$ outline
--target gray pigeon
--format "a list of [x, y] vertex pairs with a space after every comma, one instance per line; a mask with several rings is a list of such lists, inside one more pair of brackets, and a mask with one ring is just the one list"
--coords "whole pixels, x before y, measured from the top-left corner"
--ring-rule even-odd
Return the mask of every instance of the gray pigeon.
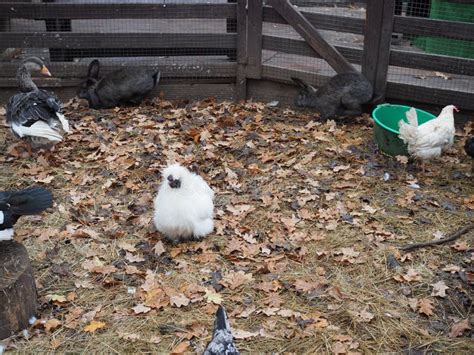
[[216, 313], [214, 325], [213, 337], [207, 346], [204, 355], [240, 355], [234, 343], [234, 341], [227, 315], [223, 306], [220, 305]]

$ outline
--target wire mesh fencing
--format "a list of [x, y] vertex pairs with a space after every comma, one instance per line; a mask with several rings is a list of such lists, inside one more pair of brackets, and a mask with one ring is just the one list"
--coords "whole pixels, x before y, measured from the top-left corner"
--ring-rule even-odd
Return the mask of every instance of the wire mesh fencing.
[[[118, 0], [44, 0], [15, 2], [12, 6], [0, 6], [0, 49], [5, 70], [0, 76], [14, 78], [14, 71], [18, 61], [28, 56], [37, 56], [45, 60], [55, 76], [62, 78], [74, 78], [85, 77], [88, 64], [94, 59], [99, 59], [104, 73], [122, 66], [158, 66], [162, 71], [162, 81], [192, 79], [207, 80], [213, 78], [218, 82], [230, 82], [235, 79], [236, 45], [237, 41], [236, 26], [236, 11], [235, 0], [136, 0], [132, 1]], [[71, 84], [75, 81], [62, 80], [63, 85]]]
[[416, 86], [457, 91], [474, 94], [474, 35], [474, 2], [441, 0], [396, 0], [394, 27], [394, 32], [392, 38], [392, 59], [398, 63], [389, 67], [389, 81], [399, 83], [406, 83]]

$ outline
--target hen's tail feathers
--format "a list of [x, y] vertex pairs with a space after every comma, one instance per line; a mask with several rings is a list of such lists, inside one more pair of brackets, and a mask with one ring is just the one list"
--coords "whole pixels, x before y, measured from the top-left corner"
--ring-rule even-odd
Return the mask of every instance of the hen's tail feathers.
[[406, 112], [406, 116], [409, 123], [411, 125], [418, 127], [418, 122], [416, 110], [412, 107], [411, 109]]
[[404, 142], [408, 144], [412, 144], [416, 139], [417, 130], [418, 126], [418, 121], [416, 111], [413, 107], [405, 113], [407, 118], [408, 122], [407, 124], [404, 120], [400, 120], [399, 125], [399, 136]]
[[46, 122], [42, 121], [38, 121], [29, 127], [12, 124], [12, 130], [20, 137], [28, 136], [45, 138], [53, 142], [58, 142], [62, 141], [62, 137], [60, 133], [52, 129]]
[[19, 215], [32, 215], [37, 214], [48, 208], [52, 206], [53, 202], [53, 198], [52, 193], [48, 190], [44, 188], [40, 187], [34, 187], [26, 189], [17, 191], [12, 191], [8, 193], [9, 195], [7, 201], [10, 205], [12, 214]]

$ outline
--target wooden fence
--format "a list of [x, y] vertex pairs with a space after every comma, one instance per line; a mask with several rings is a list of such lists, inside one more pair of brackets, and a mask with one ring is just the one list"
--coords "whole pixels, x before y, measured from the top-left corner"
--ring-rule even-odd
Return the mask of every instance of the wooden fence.
[[[185, 85], [194, 84], [193, 90], [203, 94], [245, 99], [253, 92], [249, 87], [259, 80], [263, 80], [287, 84], [294, 75], [318, 86], [329, 78], [308, 70], [300, 70], [261, 62], [264, 50], [326, 60], [336, 71], [361, 70], [373, 84], [377, 94], [388, 99], [439, 105], [454, 103], [465, 109], [474, 110], [474, 92], [449, 88], [420, 86], [410, 82], [393, 82], [387, 79], [390, 66], [462, 75], [474, 80], [474, 60], [391, 48], [390, 42], [393, 32], [419, 36], [440, 36], [474, 42], [474, 24], [425, 18], [394, 15], [395, 0], [367, 0], [366, 18], [357, 18], [307, 11], [300, 11], [287, 0], [239, 0], [220, 4], [116, 4], [33, 3], [13, 1], [0, 3], [0, 24], [16, 19], [26, 19], [39, 21], [123, 19], [147, 20], [152, 19], [202, 19], [227, 21], [227, 31], [212, 33], [171, 33], [155, 32], [137, 33], [132, 31], [119, 33], [77, 32], [58, 27], [53, 31], [31, 31], [12, 32], [4, 24], [0, 39], [0, 48], [46, 48], [62, 55], [64, 60], [76, 58], [101, 56], [101, 50], [108, 56], [167, 56], [152, 65], [161, 68], [163, 85], [180, 85], [181, 97], [190, 97]], [[38, 85], [58, 88], [76, 86], [85, 75], [87, 63], [60, 61], [49, 65], [56, 78], [39, 79]], [[331, 46], [320, 34], [319, 30], [326, 30], [364, 35], [364, 48], [346, 45]], [[264, 22], [277, 25], [290, 24], [304, 39], [289, 38], [263, 32]], [[0, 88], [15, 88], [16, 63], [0, 63]], [[176, 65], [172, 60], [177, 56], [202, 56], [226, 56], [225, 60], [204, 60], [198, 64]], [[111, 65], [104, 68], [104, 72], [115, 69], [120, 65]], [[235, 25], [236, 32], [228, 30]]]

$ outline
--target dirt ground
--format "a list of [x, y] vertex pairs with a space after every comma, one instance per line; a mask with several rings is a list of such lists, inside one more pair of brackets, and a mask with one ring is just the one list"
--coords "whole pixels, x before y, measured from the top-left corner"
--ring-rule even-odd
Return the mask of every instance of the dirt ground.
[[[381, 155], [372, 139], [372, 124], [369, 118], [322, 122], [315, 115], [249, 102], [244, 105], [210, 100], [192, 103], [155, 100], [139, 107], [94, 111], [70, 101], [65, 111], [74, 129], [50, 156], [29, 157], [4, 125], [0, 126], [1, 157], [0, 185], [5, 189], [41, 184], [53, 190], [55, 206], [39, 216], [22, 218], [17, 225], [16, 239], [23, 242], [28, 249], [37, 281], [39, 302], [37, 320], [29, 330], [2, 342], [6, 348], [19, 353], [44, 352], [201, 352], [210, 339], [217, 304], [225, 304], [240, 352], [345, 354], [398, 352], [410, 354], [429, 353], [468, 354], [472, 349], [473, 251], [472, 232], [449, 244], [403, 253], [399, 246], [440, 238], [474, 220], [474, 193], [471, 162], [462, 149], [464, 137], [474, 126], [459, 128], [453, 148], [439, 160], [431, 163], [423, 174], [414, 163]], [[160, 171], [170, 161], [178, 161], [198, 171], [215, 190], [215, 231], [203, 241], [170, 245], [152, 227], [153, 199], [160, 182]]]

